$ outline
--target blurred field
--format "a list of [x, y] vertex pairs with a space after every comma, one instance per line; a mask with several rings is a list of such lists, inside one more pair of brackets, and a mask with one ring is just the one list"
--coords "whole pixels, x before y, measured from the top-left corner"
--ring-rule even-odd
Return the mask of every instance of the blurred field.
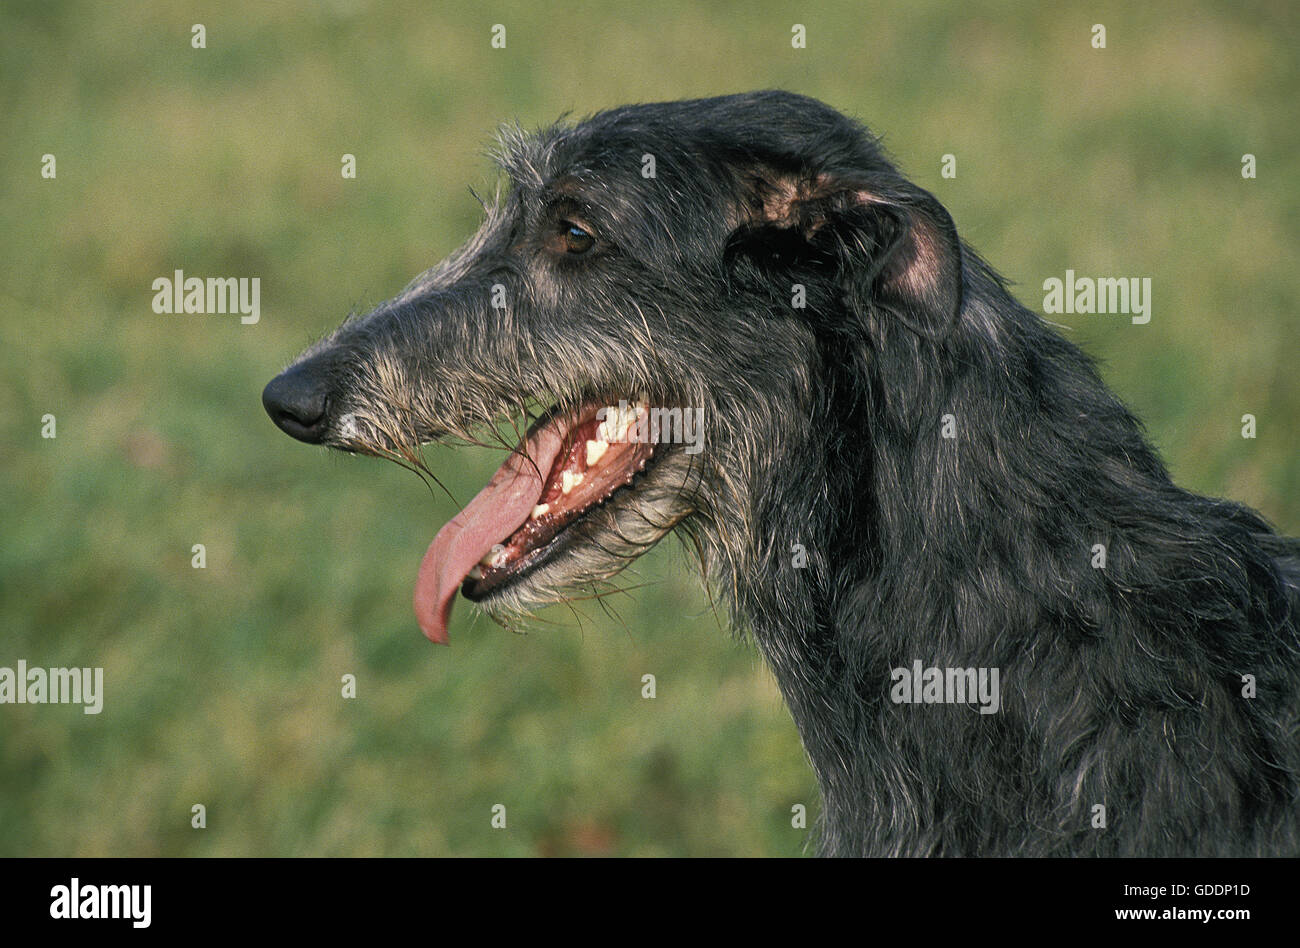
[[[816, 790], [787, 711], [752, 648], [728, 636], [675, 542], [642, 561], [647, 588], [616, 604], [618, 615], [551, 608], [528, 636], [512, 636], [459, 605], [449, 651], [429, 646], [414, 624], [409, 595], [424, 546], [455, 507], [391, 464], [336, 456], [290, 442], [261, 413], [259, 389], [289, 358], [346, 314], [391, 295], [471, 232], [479, 210], [466, 188], [493, 182], [483, 150], [500, 120], [536, 125], [611, 105], [780, 86], [820, 97], [881, 130], [904, 168], [948, 205], [962, 233], [1039, 309], [1042, 279], [1065, 273], [1151, 276], [1156, 297], [1149, 326], [1106, 317], [1053, 317], [1105, 362], [1107, 380], [1140, 413], [1184, 486], [1249, 502], [1288, 533], [1300, 533], [1297, 348], [1300, 147], [1295, 4], [1145, 4], [1025, 12], [989, 2], [772, 5], [743, 3], [543, 4], [247, 3], [7, 3], [0, 12], [0, 523], [0, 665], [104, 666], [108, 695], [98, 717], [71, 706], [0, 706], [0, 855], [248, 855], [801, 854], [808, 833], [789, 826], [793, 803], [816, 811]], [[151, 281], [174, 271], [262, 278], [262, 320], [153, 314]], [[500, 461], [490, 452], [429, 450], [429, 462], [464, 501]], [[1108, 50], [1089, 47], [1091, 23], [1108, 26]], [[357, 154], [358, 180], [340, 178], [340, 155]], [[791, 23], [807, 25], [809, 49], [790, 48]], [[1244, 152], [1258, 155], [1258, 180], [1240, 178]], [[358, 699], [340, 698], [341, 675], [358, 676]], [[1256, 414], [1260, 437], [1242, 440], [1240, 417]], [[207, 50], [190, 48], [191, 24], [207, 26]], [[942, 154], [957, 155], [957, 179], [939, 177]], [[208, 807], [207, 829], [190, 829], [192, 804]], [[44, 413], [57, 415], [58, 439], [39, 437]], [[657, 675], [658, 698], [641, 699], [641, 675]], [[508, 829], [489, 827], [494, 803], [507, 805]], [[206, 544], [208, 568], [190, 568], [192, 544]], [[508, 26], [506, 50], [488, 45], [496, 22]], [[57, 156], [57, 180], [39, 176], [44, 153]]]

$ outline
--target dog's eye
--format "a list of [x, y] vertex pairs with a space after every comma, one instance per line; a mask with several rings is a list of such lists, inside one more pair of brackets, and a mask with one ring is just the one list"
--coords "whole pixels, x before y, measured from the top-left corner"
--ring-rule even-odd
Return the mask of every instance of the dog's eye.
[[562, 233], [562, 246], [566, 253], [578, 255], [583, 254], [590, 250], [595, 242], [594, 236], [579, 226], [569, 221], [565, 221], [561, 223]]

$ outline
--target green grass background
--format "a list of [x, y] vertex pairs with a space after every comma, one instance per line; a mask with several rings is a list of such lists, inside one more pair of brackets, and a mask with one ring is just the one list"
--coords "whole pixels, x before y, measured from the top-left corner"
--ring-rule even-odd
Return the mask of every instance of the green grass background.
[[[46, 3], [6, 3], [0, 13], [0, 662], [104, 667], [107, 699], [99, 717], [69, 706], [0, 706], [0, 855], [247, 855], [802, 854], [809, 832], [790, 827], [792, 804], [818, 805], [793, 725], [755, 651], [727, 635], [676, 543], [665, 543], [642, 564], [647, 587], [605, 612], [550, 608], [528, 635], [513, 635], [458, 606], [449, 651], [431, 647], [416, 630], [409, 598], [423, 548], [455, 507], [394, 466], [303, 447], [274, 430], [258, 403], [262, 384], [347, 312], [390, 296], [470, 233], [479, 211], [467, 188], [494, 181], [483, 151], [500, 120], [534, 125], [616, 104], [781, 86], [817, 96], [870, 122], [910, 175], [949, 206], [961, 232], [1040, 309], [1042, 279], [1065, 273], [1153, 277], [1153, 320], [1140, 328], [1119, 317], [1053, 317], [1104, 361], [1107, 381], [1139, 412], [1183, 485], [1251, 503], [1288, 533], [1300, 532], [1297, 352], [1297, 6], [1176, 3], [1016, 6], [993, 3], [494, 3]], [[153, 314], [151, 281], [178, 268], [198, 276], [260, 276], [262, 321]], [[463, 501], [500, 461], [490, 451], [429, 449], [428, 460]], [[340, 178], [340, 155], [357, 154], [358, 180]], [[1258, 155], [1259, 179], [1242, 180], [1240, 157]], [[507, 49], [489, 47], [491, 24], [507, 25]], [[1092, 23], [1107, 25], [1108, 49], [1090, 47]], [[1239, 436], [1244, 412], [1258, 416], [1259, 438]], [[191, 24], [206, 25], [207, 50], [190, 48]], [[39, 176], [42, 154], [57, 155], [57, 180]], [[790, 48], [794, 22], [808, 27], [808, 49]], [[357, 699], [340, 698], [342, 674], [358, 676]], [[44, 413], [57, 415], [57, 440], [39, 437]], [[192, 544], [206, 544], [208, 568], [190, 568]], [[942, 154], [957, 155], [958, 177], [940, 178]], [[641, 699], [641, 675], [656, 674], [658, 697]], [[490, 807], [507, 806], [507, 829], [490, 828]], [[194, 803], [208, 807], [207, 829], [190, 828]]]

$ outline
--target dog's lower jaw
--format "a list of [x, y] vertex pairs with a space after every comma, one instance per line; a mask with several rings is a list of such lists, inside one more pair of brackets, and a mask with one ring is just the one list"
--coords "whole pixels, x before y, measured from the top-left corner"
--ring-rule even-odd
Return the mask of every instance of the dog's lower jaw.
[[672, 450], [640, 476], [635, 484], [615, 493], [606, 503], [589, 512], [565, 529], [523, 573], [476, 600], [478, 607], [497, 623], [514, 627], [542, 607], [559, 602], [591, 599], [620, 589], [619, 575], [693, 513], [703, 474], [699, 464], [679, 450]]

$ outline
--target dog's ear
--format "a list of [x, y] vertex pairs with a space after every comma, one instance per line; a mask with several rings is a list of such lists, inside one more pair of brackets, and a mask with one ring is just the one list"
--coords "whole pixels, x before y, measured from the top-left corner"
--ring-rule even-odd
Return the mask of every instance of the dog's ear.
[[919, 333], [934, 334], [953, 325], [961, 310], [962, 260], [960, 242], [950, 216], [934, 196], [900, 178], [886, 186], [874, 186], [825, 173], [800, 175], [756, 172], [745, 177], [741, 215], [730, 244], [759, 259], [792, 262], [802, 259], [836, 266], [847, 304], [861, 311], [866, 304], [896, 316]]

